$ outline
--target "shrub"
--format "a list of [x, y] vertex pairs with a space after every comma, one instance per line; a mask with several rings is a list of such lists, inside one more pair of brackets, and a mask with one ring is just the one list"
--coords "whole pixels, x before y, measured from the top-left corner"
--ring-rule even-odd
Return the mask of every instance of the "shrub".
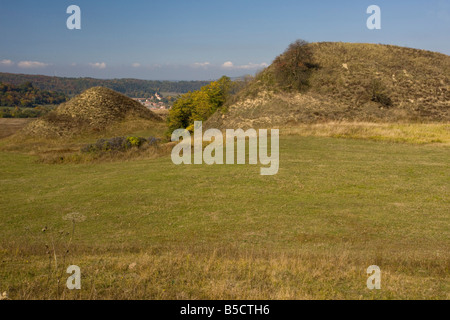
[[147, 143], [147, 139], [138, 137], [128, 137], [127, 140], [127, 144], [129, 143], [131, 147], [138, 147], [138, 148], [142, 146], [146, 141]]
[[22, 108], [16, 107], [11, 109], [7, 108], [3, 108], [0, 112], [0, 118], [37, 118], [44, 115], [48, 112], [48, 109], [44, 108]]
[[153, 137], [151, 137], [147, 139], [148, 145], [153, 147], [154, 146], [158, 146], [158, 145], [161, 141], [161, 139]]
[[149, 137], [148, 139], [140, 137], [128, 136], [130, 137], [116, 137], [108, 139], [99, 139], [96, 143], [92, 144], [88, 144], [84, 146], [81, 150], [81, 152], [86, 153], [92, 153], [113, 152], [111, 151], [119, 152], [123, 152], [128, 150], [132, 148], [140, 148], [146, 145], [150, 147], [157, 147], [160, 139], [153, 137]]
[[370, 91], [371, 101], [376, 102], [380, 104], [384, 107], [391, 107], [393, 104], [391, 98], [388, 96], [387, 91], [385, 87], [380, 80], [376, 79], [374, 80], [373, 80], [370, 86]]
[[273, 71], [277, 84], [284, 90], [292, 91], [290, 90], [303, 91], [309, 87], [309, 79], [313, 69], [317, 69], [318, 65], [313, 62], [313, 53], [307, 42], [303, 40], [298, 40], [288, 46], [284, 53], [276, 58], [273, 63]]

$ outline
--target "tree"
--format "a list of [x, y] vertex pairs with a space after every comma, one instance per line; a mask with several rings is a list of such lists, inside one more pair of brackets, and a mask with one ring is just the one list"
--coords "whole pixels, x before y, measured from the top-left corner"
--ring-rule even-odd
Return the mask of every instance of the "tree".
[[278, 84], [283, 90], [296, 90], [301, 91], [305, 89], [309, 86], [309, 79], [312, 69], [318, 68], [318, 65], [313, 63], [313, 56], [311, 48], [305, 40], [298, 40], [288, 46], [285, 52], [274, 60], [273, 67], [273, 71]]
[[232, 86], [232, 80], [225, 76], [213, 82], [197, 91], [187, 93], [183, 95], [175, 101], [174, 105], [170, 111], [168, 119], [169, 133], [172, 133], [175, 129], [186, 128], [191, 129], [191, 128], [195, 121], [205, 121], [215, 112], [225, 104]]
[[170, 111], [168, 119], [168, 124], [170, 133], [177, 129], [182, 128], [186, 128], [190, 125], [189, 121], [190, 121], [192, 115], [192, 111], [194, 107], [193, 103], [192, 93], [190, 92], [183, 95], [174, 103], [174, 105]]

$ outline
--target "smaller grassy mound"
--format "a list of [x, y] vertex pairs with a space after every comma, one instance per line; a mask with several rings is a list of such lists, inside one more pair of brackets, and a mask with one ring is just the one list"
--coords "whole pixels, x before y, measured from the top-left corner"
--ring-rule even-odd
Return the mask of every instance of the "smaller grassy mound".
[[164, 148], [131, 148], [122, 152], [108, 152], [107, 155], [94, 153], [87, 154], [82, 152], [83, 147], [102, 139], [109, 139], [120, 136], [127, 137], [152, 137], [159, 138], [163, 137], [167, 127], [161, 117], [155, 114], [137, 102], [121, 94], [107, 88], [97, 87], [88, 90], [68, 102], [61, 105], [55, 110], [46, 116], [30, 123], [16, 134], [1, 140], [0, 145], [0, 150], [24, 153], [38, 156], [40, 161], [47, 163], [82, 162], [105, 159], [110, 160], [120, 160], [138, 157], [145, 158], [158, 156]]
[[110, 89], [97, 87], [87, 90], [68, 102], [60, 105], [57, 109], [46, 116], [33, 122], [21, 131], [21, 135], [28, 136], [49, 138], [74, 136], [90, 132], [101, 132], [107, 130], [108, 127], [126, 119], [142, 119], [153, 120], [157, 122], [162, 121], [161, 118], [137, 102], [125, 96]]

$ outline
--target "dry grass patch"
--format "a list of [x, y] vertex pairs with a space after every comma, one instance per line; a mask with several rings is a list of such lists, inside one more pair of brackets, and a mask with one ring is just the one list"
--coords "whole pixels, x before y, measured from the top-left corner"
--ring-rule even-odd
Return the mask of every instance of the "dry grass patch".
[[416, 144], [431, 144], [450, 145], [450, 124], [399, 124], [352, 122], [331, 122], [327, 123], [309, 124], [298, 125], [281, 129], [281, 133], [286, 135], [315, 136], [344, 138], [359, 139], [364, 139], [381, 141], [402, 142]]
[[[182, 299], [238, 299], [272, 299], [283, 300], [324, 299], [406, 299], [414, 298], [441, 299], [448, 298], [448, 264], [435, 263], [436, 257], [425, 253], [411, 257], [407, 261], [394, 254], [387, 254], [378, 262], [382, 267], [382, 290], [369, 291], [366, 287], [367, 276], [366, 269], [374, 261], [370, 255], [344, 247], [337, 251], [320, 249], [312, 250], [299, 249], [292, 252], [279, 252], [261, 249], [250, 250], [224, 246], [215, 248], [199, 246], [194, 249], [185, 247], [156, 247], [136, 252], [120, 249], [116, 251], [97, 253], [88, 248], [80, 249], [68, 259], [67, 263], [79, 265], [82, 270], [82, 291], [71, 291], [64, 287], [67, 276], [62, 265], [57, 271], [41, 256], [27, 256], [26, 260], [22, 258], [15, 257], [14, 253], [0, 255], [7, 261], [8, 267], [15, 266], [15, 270], [5, 270], [6, 279], [1, 290], [7, 290], [11, 299]], [[27, 271], [33, 264], [33, 272]]]
[[26, 126], [33, 119], [16, 119], [0, 118], [0, 139], [10, 136], [14, 134], [18, 131]]

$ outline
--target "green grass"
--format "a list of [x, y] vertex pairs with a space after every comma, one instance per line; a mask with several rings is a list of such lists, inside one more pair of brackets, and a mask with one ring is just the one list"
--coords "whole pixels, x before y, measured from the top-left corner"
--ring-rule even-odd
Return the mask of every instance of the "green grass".
[[[449, 299], [449, 175], [450, 148], [442, 146], [404, 144], [319, 137], [288, 136], [281, 137], [281, 161], [278, 176], [259, 176], [259, 166], [174, 166], [168, 156], [158, 159], [108, 163], [51, 165], [37, 163], [32, 156], [0, 152], [0, 292], [7, 291], [12, 299], [60, 298], [75, 299], [376, 299]], [[81, 267], [83, 289], [77, 293], [65, 289], [65, 270], [71, 263]], [[59, 231], [71, 231], [71, 225], [62, 217], [71, 212], [80, 212], [87, 220], [77, 224], [70, 252], [63, 257], [68, 236], [57, 236]], [[366, 268], [374, 264], [382, 269], [382, 290], [372, 292], [366, 288]], [[56, 274], [53, 252], [57, 257]], [[47, 225], [48, 232], [41, 231]]]

